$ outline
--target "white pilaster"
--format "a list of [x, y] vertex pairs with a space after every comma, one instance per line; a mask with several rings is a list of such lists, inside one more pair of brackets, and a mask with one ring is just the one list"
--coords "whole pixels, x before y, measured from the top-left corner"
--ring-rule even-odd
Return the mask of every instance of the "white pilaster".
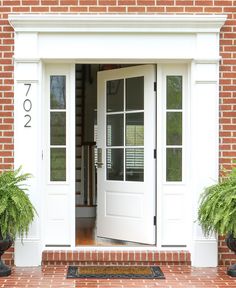
[[24, 240], [22, 245], [21, 240], [16, 240], [15, 245], [15, 266], [35, 266], [40, 265], [41, 261], [40, 232], [40, 223], [41, 197], [42, 193], [41, 188], [41, 144], [41, 128], [40, 124], [41, 102], [39, 89], [41, 84], [40, 82], [41, 68], [40, 62], [28, 59], [27, 62], [15, 62], [15, 95], [14, 114], [15, 152], [14, 164], [17, 169], [21, 164], [23, 168], [23, 172], [31, 173], [33, 177], [29, 181], [29, 196], [38, 213], [29, 230], [28, 237]]
[[205, 61], [203, 62], [195, 62], [192, 66], [192, 90], [191, 113], [191, 162], [192, 172], [191, 191], [193, 194], [193, 228], [192, 265], [198, 267], [213, 267], [217, 266], [217, 238], [213, 235], [208, 238], [204, 237], [202, 230], [196, 221], [199, 202], [199, 195], [203, 192], [204, 188], [217, 182], [218, 180], [218, 142], [219, 137], [218, 133], [219, 111], [218, 73], [218, 63], [212, 63]]

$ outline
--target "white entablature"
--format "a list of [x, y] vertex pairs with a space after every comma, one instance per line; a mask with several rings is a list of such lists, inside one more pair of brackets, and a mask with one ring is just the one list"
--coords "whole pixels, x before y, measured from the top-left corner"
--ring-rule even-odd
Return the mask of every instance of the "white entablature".
[[87, 63], [96, 62], [100, 59], [104, 62], [110, 59], [122, 62], [130, 62], [145, 63], [163, 59], [165, 60], [172, 59], [219, 60], [219, 31], [226, 19], [226, 15], [102, 15], [79, 15], [71, 14], [67, 15], [55, 14], [51, 15], [31, 14], [23, 14], [17, 15], [13, 14], [9, 16], [9, 20], [15, 31], [15, 60], [40, 59], [70, 59], [84, 61]]

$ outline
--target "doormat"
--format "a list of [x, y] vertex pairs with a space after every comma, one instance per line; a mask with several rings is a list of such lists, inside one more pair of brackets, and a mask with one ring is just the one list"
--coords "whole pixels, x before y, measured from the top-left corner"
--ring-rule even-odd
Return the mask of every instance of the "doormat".
[[166, 279], [160, 267], [156, 266], [99, 266], [69, 266], [67, 273], [67, 278], [87, 278], [110, 279], [130, 279], [128, 278], [135, 279]]

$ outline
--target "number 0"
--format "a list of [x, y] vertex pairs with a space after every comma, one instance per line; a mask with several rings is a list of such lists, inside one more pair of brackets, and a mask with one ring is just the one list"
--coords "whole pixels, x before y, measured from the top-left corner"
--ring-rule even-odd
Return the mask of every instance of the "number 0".
[[24, 100], [23, 105], [24, 110], [27, 112], [29, 112], [32, 108], [32, 103], [29, 99], [25, 99], [27, 100]]

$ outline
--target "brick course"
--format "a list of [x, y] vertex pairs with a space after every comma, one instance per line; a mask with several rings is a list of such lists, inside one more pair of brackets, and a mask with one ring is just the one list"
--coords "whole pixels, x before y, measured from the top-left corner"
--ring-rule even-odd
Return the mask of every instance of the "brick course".
[[[232, 160], [236, 157], [236, 118], [235, 120], [236, 110], [236, 0], [217, 0], [213, 1], [209, 0], [148, 0], [20, 0], [0, 0], [0, 131], [0, 170], [9, 169], [13, 167], [13, 162], [14, 158], [13, 151], [14, 147], [13, 134], [13, 101], [14, 97], [13, 84], [14, 83], [13, 76], [14, 32], [7, 19], [9, 13], [141, 13], [198, 14], [204, 14], [219, 13], [228, 15], [228, 19], [222, 29], [220, 36], [220, 49], [222, 58], [220, 65], [220, 161], [220, 166], [230, 170], [232, 164]], [[233, 256], [229, 253], [225, 254], [223, 252], [224, 245], [220, 237], [219, 243], [220, 245], [219, 255], [220, 263], [230, 261]]]
[[191, 265], [191, 254], [187, 251], [101, 251], [103, 250], [95, 251], [61, 251], [45, 250], [42, 254], [42, 265], [136, 265], [187, 265]]

